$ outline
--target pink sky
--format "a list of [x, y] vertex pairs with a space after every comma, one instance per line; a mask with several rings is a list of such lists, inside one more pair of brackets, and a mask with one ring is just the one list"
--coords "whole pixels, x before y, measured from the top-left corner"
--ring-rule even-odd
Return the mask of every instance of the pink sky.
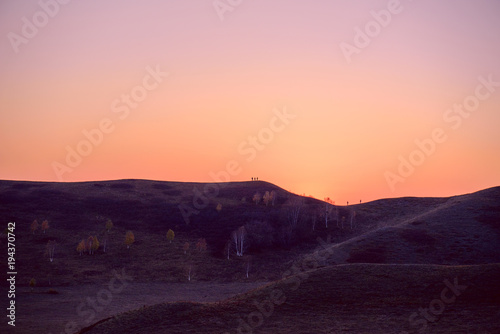
[[[217, 13], [212, 0], [170, 1], [72, 1], [63, 5], [53, 0], [0, 2], [0, 141], [0, 179], [55, 181], [76, 181], [136, 178], [175, 181], [211, 181], [210, 173], [222, 172], [231, 160], [239, 167], [230, 180], [249, 180], [253, 175], [295, 192], [321, 198], [329, 196], [338, 203], [366, 201], [387, 197], [412, 196], [448, 196], [500, 185], [500, 87], [494, 84], [500, 81], [500, 2], [495, 0], [395, 1], [318, 1], [252, 0], [233, 6], [222, 0], [231, 10]], [[416, 140], [428, 143], [435, 129], [443, 131], [441, 139], [419, 154]], [[101, 122], [109, 123], [103, 136], [96, 135], [92, 144], [81, 131], [98, 128]], [[71, 167], [67, 161], [67, 148], [87, 154]], [[357, 29], [372, 29], [365, 46], [356, 42]], [[447, 112], [452, 107], [470, 102], [470, 112]], [[133, 93], [139, 98], [131, 107], [120, 99]], [[409, 171], [400, 168], [400, 158], [414, 162]], [[357, 47], [357, 53], [344, 54], [345, 46]], [[285, 111], [292, 116], [284, 121], [275, 117]], [[39, 24], [35, 33], [26, 24]], [[166, 74], [151, 75], [156, 70]]]

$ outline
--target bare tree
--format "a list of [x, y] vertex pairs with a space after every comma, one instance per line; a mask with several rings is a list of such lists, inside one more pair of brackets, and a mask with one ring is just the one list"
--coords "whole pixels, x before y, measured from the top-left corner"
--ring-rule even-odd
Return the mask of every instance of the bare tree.
[[282, 236], [284, 244], [288, 247], [291, 243], [299, 222], [300, 215], [303, 205], [303, 198], [299, 197], [290, 200], [286, 208], [286, 220], [284, 225], [282, 228]]
[[248, 247], [247, 242], [247, 232], [244, 226], [241, 226], [236, 230], [232, 232], [231, 237], [232, 244], [234, 245], [236, 252], [237, 256], [243, 256], [244, 252], [247, 248]]
[[325, 219], [325, 227], [328, 228], [328, 226], [329, 218], [333, 210], [333, 206], [331, 204], [327, 203], [325, 205], [324, 217]]
[[93, 251], [92, 245], [93, 247], [94, 238], [91, 236], [90, 235], [87, 239], [86, 248], [88, 251], [90, 256], [92, 253], [92, 249]]
[[271, 198], [271, 202], [274, 207], [276, 201], [278, 197], [278, 196], [277, 192], [273, 190], [273, 192], [272, 190], [270, 194]]
[[326, 197], [325, 199], [324, 197], [325, 205], [325, 209], [323, 213], [323, 216], [325, 220], [325, 228], [328, 228], [328, 224], [331, 213], [333, 210], [333, 205], [331, 204], [335, 203], [328, 197]]
[[254, 201], [256, 205], [259, 204], [261, 199], [262, 199], [262, 195], [258, 192], [256, 193], [255, 193], [253, 197], [253, 201]]
[[271, 201], [271, 196], [269, 192], [270, 191], [266, 191], [263, 197], [263, 198], [264, 203], [267, 207]]
[[54, 258], [54, 256], [56, 245], [56, 241], [54, 240], [49, 240], [47, 244], [47, 253], [49, 257], [50, 262], [53, 262]]
[[313, 213], [311, 216], [311, 220], [312, 230], [315, 231], [316, 224], [317, 220], [317, 216], [316, 213]]
[[224, 250], [224, 255], [228, 254], [227, 255], [227, 260], [231, 259], [230, 258], [230, 251], [232, 247], [231, 243], [232, 243], [230, 239], [226, 244]]
[[245, 262], [245, 267], [246, 277], [248, 280], [249, 276], [249, 272], [251, 268], [252, 257], [251, 256], [247, 256]]
[[354, 210], [352, 210], [350, 216], [350, 225], [352, 231], [354, 224], [356, 215], [356, 211]]
[[335, 218], [337, 227], [339, 227], [339, 222], [340, 224], [339, 217], [339, 211], [338, 206], [335, 210]]
[[194, 274], [194, 268], [193, 264], [189, 262], [186, 266], [185, 269], [186, 276], [189, 282], [193, 278]]
[[103, 234], [103, 251], [105, 254], [107, 247], [107, 246], [109, 239], [109, 234], [108, 234], [109, 232]]

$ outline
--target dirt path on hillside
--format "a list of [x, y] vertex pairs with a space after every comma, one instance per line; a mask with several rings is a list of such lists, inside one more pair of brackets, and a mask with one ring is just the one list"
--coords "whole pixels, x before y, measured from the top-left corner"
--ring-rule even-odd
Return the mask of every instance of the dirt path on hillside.
[[62, 287], [54, 288], [59, 294], [47, 294], [48, 288], [40, 288], [31, 293], [28, 288], [20, 288], [16, 296], [16, 333], [46, 333], [51, 334], [72, 333], [89, 324], [119, 313], [158, 303], [180, 301], [207, 302], [213, 302], [222, 300], [258, 287], [266, 283], [215, 283], [203, 282], [181, 283], [155, 283], [149, 284], [130, 282], [122, 290], [118, 283], [112, 287], [114, 293], [110, 292], [109, 284]]

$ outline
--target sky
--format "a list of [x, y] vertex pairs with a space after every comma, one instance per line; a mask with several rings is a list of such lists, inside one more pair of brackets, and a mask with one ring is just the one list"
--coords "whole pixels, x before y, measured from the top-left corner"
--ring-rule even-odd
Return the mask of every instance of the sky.
[[67, 182], [124, 179], [211, 182], [215, 180], [248, 181], [254, 176], [296, 193], [334, 200], [338, 204], [405, 196], [451, 196], [500, 185], [500, 0], [425, 0], [357, 1], [223, 0], [150, 0], [136, 1], [0, 0], [0, 179]]

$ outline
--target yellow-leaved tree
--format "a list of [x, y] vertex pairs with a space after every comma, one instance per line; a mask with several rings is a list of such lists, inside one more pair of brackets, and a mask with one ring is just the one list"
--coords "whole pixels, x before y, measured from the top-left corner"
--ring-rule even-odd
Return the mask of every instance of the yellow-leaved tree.
[[173, 230], [169, 229], [166, 235], [167, 239], [167, 241], [168, 239], [170, 243], [174, 240], [175, 236], [175, 234]]
[[86, 245], [85, 240], [81, 240], [77, 246], [76, 248], [77, 252], [79, 252], [80, 257], [84, 251], [85, 253], [86, 247]]
[[93, 240], [91, 246], [91, 250], [93, 255], [99, 248], [100, 246], [100, 244], [98, 240], [97, 236], [93, 236], [92, 238]]
[[111, 219], [108, 219], [105, 225], [105, 227], [108, 233], [110, 232], [110, 231], [113, 227], [113, 223]]
[[126, 246], [127, 244], [127, 249], [129, 249], [131, 245], [135, 242], [135, 237], [132, 231], [128, 231], [126, 232], [125, 241]]

